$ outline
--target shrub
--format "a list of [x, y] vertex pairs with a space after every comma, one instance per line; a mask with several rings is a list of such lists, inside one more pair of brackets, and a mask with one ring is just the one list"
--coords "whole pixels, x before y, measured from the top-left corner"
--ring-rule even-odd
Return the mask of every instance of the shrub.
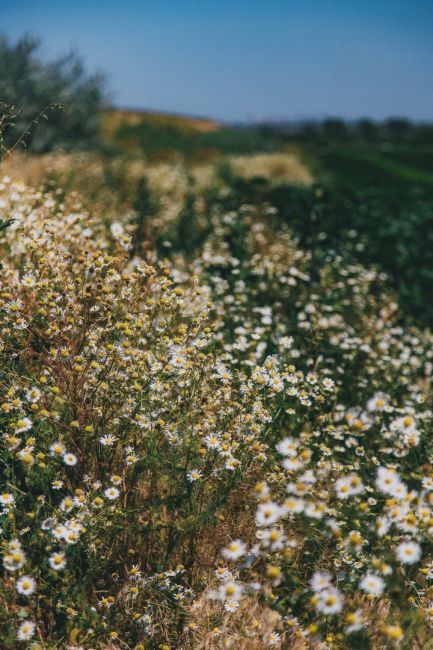
[[[65, 112], [53, 112], [44, 127], [32, 130], [26, 138], [27, 145], [33, 152], [43, 152], [56, 149], [92, 148], [98, 140], [100, 111], [106, 100], [104, 75], [98, 74], [89, 75], [78, 55], [73, 53], [50, 63], [44, 63], [38, 56], [39, 42], [30, 36], [23, 37], [15, 43], [11, 43], [5, 36], [0, 36], [0, 100], [21, 110], [15, 120], [16, 132], [21, 133], [43, 108], [54, 103], [66, 104]], [[10, 132], [5, 135], [6, 145], [14, 143], [16, 135]]]

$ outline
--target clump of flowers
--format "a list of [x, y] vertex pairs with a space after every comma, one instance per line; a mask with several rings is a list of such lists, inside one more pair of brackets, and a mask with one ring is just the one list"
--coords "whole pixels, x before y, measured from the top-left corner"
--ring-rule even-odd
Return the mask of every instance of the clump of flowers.
[[[286, 622], [285, 639], [303, 638], [308, 647], [331, 640], [343, 647], [368, 647], [378, 636], [389, 641], [401, 641], [406, 635], [410, 643], [417, 628], [430, 624], [431, 609], [429, 577], [431, 569], [433, 521], [431, 480], [433, 460], [433, 447], [429, 436], [432, 414], [422, 393], [414, 393], [412, 385], [399, 405], [391, 394], [377, 393], [356, 409], [345, 413], [340, 403], [329, 414], [323, 414], [320, 425], [282, 439], [275, 445], [280, 462], [254, 489], [256, 540], [236, 539], [220, 552], [237, 578], [234, 600], [238, 605], [244, 594], [257, 593], [261, 600], [277, 610]], [[231, 596], [221, 592], [221, 597], [230, 607]]]
[[0, 608], [13, 615], [1, 617], [2, 634], [10, 648], [17, 640], [64, 641], [71, 636], [87, 648], [117, 640], [138, 645], [150, 637], [169, 639], [175, 632], [183, 605], [192, 597], [196, 557], [200, 556], [200, 536], [216, 525], [229, 495], [239, 483], [259, 475], [268, 459], [268, 437], [285, 415], [285, 402], [319, 411], [329, 392], [321, 381], [310, 383], [301, 374], [295, 379], [300, 391], [290, 391], [294, 368], [281, 364], [277, 357], [269, 357], [246, 373], [215, 343], [210, 303], [205, 300], [194, 278], [176, 284], [165, 265], [129, 259], [130, 237], [119, 224], [108, 230], [84, 213], [68, 213], [53, 195], [34, 192], [18, 184], [3, 183], [2, 209], [16, 220], [1, 241], [3, 267], [0, 281], [1, 377], [0, 407], [2, 480], [0, 490], [3, 561]]
[[[405, 647], [432, 623], [433, 447], [430, 439], [433, 338], [429, 331], [403, 325], [385, 275], [331, 252], [318, 262], [295, 241], [287, 228], [275, 229], [276, 210], [267, 204], [227, 206], [233, 199], [226, 187], [202, 195], [193, 207], [201, 230], [194, 259], [174, 253], [162, 262], [154, 252], [136, 244], [134, 227], [124, 219], [109, 222], [84, 212], [79, 197], [35, 190], [5, 178], [0, 184], [0, 219], [14, 223], [0, 233], [0, 525], [1, 529], [0, 636], [4, 648], [129, 648], [258, 647], [364, 648], [378, 642], [383, 647]], [[185, 214], [172, 186], [148, 230], [157, 232], [164, 250], [171, 250], [163, 232], [180, 232]]]

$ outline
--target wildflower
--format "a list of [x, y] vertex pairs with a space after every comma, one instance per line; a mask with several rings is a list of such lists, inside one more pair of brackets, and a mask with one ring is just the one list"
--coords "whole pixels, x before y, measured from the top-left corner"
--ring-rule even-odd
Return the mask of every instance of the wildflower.
[[197, 469], [193, 469], [188, 472], [187, 477], [189, 482], [194, 482], [198, 480], [203, 477], [203, 473], [199, 470]]
[[377, 472], [376, 485], [378, 489], [392, 496], [394, 496], [396, 490], [400, 487], [401, 483], [400, 478], [396, 470], [392, 468], [379, 467]]
[[282, 508], [284, 513], [291, 514], [298, 514], [304, 511], [305, 506], [305, 502], [302, 498], [288, 497], [283, 503]]
[[62, 456], [66, 451], [65, 447], [62, 442], [57, 442], [53, 443], [49, 448], [51, 456]]
[[129, 466], [135, 464], [138, 460], [138, 458], [136, 454], [132, 451], [126, 455], [126, 464]]
[[416, 430], [416, 422], [414, 418], [410, 415], [407, 415], [397, 418], [391, 422], [391, 430], [396, 431], [406, 434], [410, 434]]
[[116, 438], [114, 435], [110, 434], [105, 434], [107, 435], [102, 436], [99, 438], [99, 442], [104, 446], [112, 447], [115, 443], [116, 442]]
[[221, 365], [219, 365], [216, 369], [217, 375], [221, 380], [223, 384], [228, 384], [232, 378], [232, 373], [225, 367]]
[[13, 507], [13, 506], [15, 502], [15, 498], [13, 494], [9, 493], [2, 493], [4, 494], [0, 494], [0, 503], [3, 507], [7, 507], [9, 508]]
[[26, 557], [19, 544], [13, 541], [9, 544], [8, 548], [9, 552], [4, 555], [3, 561], [4, 567], [8, 570], [13, 572], [22, 568], [26, 561]]
[[276, 528], [267, 529], [260, 531], [261, 535], [261, 540], [262, 546], [267, 547], [272, 551], [280, 550], [283, 548], [287, 538], [283, 531]]
[[36, 280], [33, 274], [28, 273], [22, 276], [21, 283], [24, 287], [30, 288], [35, 286]]
[[67, 452], [69, 453], [64, 453], [62, 456], [64, 463], [69, 466], [73, 466], [77, 464], [77, 457], [72, 453]]
[[227, 612], [232, 613], [237, 610], [239, 606], [239, 602], [235, 600], [229, 600], [231, 599], [227, 600], [226, 600], [224, 604], [224, 608]]
[[319, 520], [322, 519], [326, 511], [326, 506], [322, 503], [308, 503], [304, 509], [305, 515], [311, 518]]
[[339, 499], [346, 499], [354, 495], [360, 494], [364, 488], [362, 483], [359, 477], [355, 474], [351, 474], [341, 478], [336, 481], [335, 490]]
[[286, 437], [279, 442], [276, 447], [280, 454], [286, 456], [293, 457], [297, 455], [298, 441], [290, 437]]
[[26, 394], [26, 398], [30, 403], [34, 403], [38, 402], [41, 397], [42, 393], [37, 387], [33, 387], [27, 391]]
[[273, 647], [281, 641], [281, 635], [277, 632], [274, 631], [266, 635], [266, 639], [265, 640], [267, 644], [271, 647]]
[[32, 577], [28, 576], [23, 576], [18, 579], [16, 586], [18, 593], [27, 596], [32, 594], [35, 590], [36, 585], [35, 581]]
[[315, 592], [319, 592], [331, 586], [331, 574], [325, 570], [321, 572], [315, 572], [310, 580], [310, 588]]
[[17, 637], [19, 641], [26, 641], [31, 639], [34, 635], [36, 628], [36, 626], [34, 622], [28, 620], [24, 620], [19, 626], [17, 632]]
[[67, 513], [71, 512], [74, 506], [74, 502], [73, 497], [68, 496], [70, 497], [65, 497], [60, 504], [60, 510]]
[[259, 504], [256, 514], [256, 521], [258, 525], [263, 526], [267, 526], [276, 523], [282, 514], [282, 508], [272, 501], [267, 503]]
[[266, 496], [269, 492], [269, 487], [266, 483], [262, 482], [258, 482], [254, 487], [254, 492], [255, 496], [259, 497]]
[[322, 385], [323, 389], [329, 392], [331, 392], [333, 391], [335, 387], [335, 383], [334, 382], [331, 378], [327, 377], [325, 377], [322, 382]]
[[233, 457], [228, 457], [230, 458], [227, 458], [224, 464], [224, 468], [230, 471], [233, 471], [239, 468], [240, 464], [239, 460]]
[[378, 596], [382, 594], [384, 590], [385, 586], [383, 579], [379, 576], [375, 574], [371, 573], [367, 573], [360, 582], [359, 586], [361, 590], [369, 594], [374, 594], [372, 595]]
[[113, 222], [110, 227], [111, 232], [113, 236], [117, 239], [121, 237], [124, 233], [124, 231], [123, 227], [120, 223], [116, 222]]
[[219, 568], [215, 570], [215, 576], [220, 580], [226, 581], [231, 579], [231, 577], [232, 577], [230, 572], [227, 568], [223, 567], [219, 567]]
[[28, 466], [34, 465], [35, 459], [31, 452], [33, 448], [26, 447], [24, 448], [18, 452], [18, 456], [23, 463]]
[[390, 639], [392, 640], [399, 641], [403, 638], [404, 634], [402, 629], [400, 626], [396, 625], [386, 625], [381, 629], [382, 633]]
[[332, 587], [329, 587], [324, 589], [320, 592], [318, 597], [318, 601], [316, 605], [317, 610], [325, 615], [333, 615], [339, 613], [343, 608], [343, 598], [340, 592], [336, 589]]
[[222, 554], [226, 559], [231, 560], [238, 560], [241, 556], [245, 554], [246, 544], [240, 540], [233, 540], [224, 550], [223, 548]]
[[55, 571], [59, 571], [64, 569], [66, 565], [66, 561], [65, 554], [61, 552], [54, 552], [49, 558], [49, 563], [50, 567], [54, 569]]
[[352, 633], [359, 631], [364, 625], [364, 623], [361, 610], [358, 609], [353, 612], [349, 613], [345, 616], [345, 620], [346, 626], [344, 630], [347, 636]]
[[380, 412], [385, 410], [389, 403], [389, 397], [384, 393], [380, 392], [375, 394], [367, 403], [367, 409], [370, 411], [376, 411]]
[[114, 487], [108, 487], [104, 492], [105, 496], [109, 499], [112, 500], [117, 499], [120, 493], [118, 489]]
[[219, 587], [218, 594], [219, 598], [224, 601], [239, 601], [241, 597], [242, 591], [242, 586], [238, 583], [228, 580], [230, 581], [225, 582]]
[[396, 548], [396, 556], [399, 561], [403, 564], [412, 564], [416, 563], [420, 560], [421, 556], [421, 548], [419, 544], [415, 542], [411, 541], [406, 541], [399, 544]]
[[205, 437], [205, 443], [208, 448], [212, 450], [219, 450], [221, 447], [221, 442], [219, 438], [217, 436], [209, 434], [209, 435]]
[[390, 528], [391, 523], [390, 522], [386, 517], [378, 517], [376, 520], [375, 524], [375, 528], [376, 532], [379, 537], [384, 537], [382, 536], [386, 535]]
[[28, 417], [24, 417], [16, 422], [14, 426], [15, 433], [22, 433], [28, 431], [32, 426], [32, 422]]

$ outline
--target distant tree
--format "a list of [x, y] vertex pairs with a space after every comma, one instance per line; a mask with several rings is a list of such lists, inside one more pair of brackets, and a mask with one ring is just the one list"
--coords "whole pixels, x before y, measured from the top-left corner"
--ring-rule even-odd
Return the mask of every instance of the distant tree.
[[[45, 106], [55, 103], [63, 104], [66, 110], [51, 113], [49, 122], [44, 122], [44, 128], [38, 127], [31, 130], [25, 140], [27, 147], [36, 152], [43, 152], [55, 149], [91, 148], [98, 141], [100, 110], [106, 103], [106, 78], [100, 73], [88, 74], [79, 56], [73, 52], [50, 63], [43, 62], [38, 55], [39, 41], [31, 36], [24, 36], [15, 43], [11, 43], [6, 36], [0, 36], [0, 101], [13, 106], [19, 111], [14, 120], [16, 133], [22, 131], [29, 123]], [[14, 134], [8, 132], [5, 137], [6, 146], [14, 140]]]
[[366, 141], [373, 142], [377, 140], [380, 134], [380, 126], [372, 120], [368, 118], [362, 118], [356, 123], [355, 128], [356, 133], [361, 139]]
[[304, 141], [317, 141], [320, 137], [320, 123], [316, 122], [309, 121], [301, 124], [298, 130], [299, 138]]
[[412, 131], [412, 123], [408, 120], [404, 118], [391, 118], [385, 122], [384, 126], [388, 136], [391, 140], [403, 141], [411, 137]]
[[433, 125], [428, 123], [422, 124], [413, 127], [414, 132], [413, 139], [417, 144], [433, 144]]
[[344, 120], [337, 118], [330, 118], [323, 121], [322, 126], [322, 131], [325, 138], [331, 140], [343, 140], [347, 138], [348, 134], [348, 128]]

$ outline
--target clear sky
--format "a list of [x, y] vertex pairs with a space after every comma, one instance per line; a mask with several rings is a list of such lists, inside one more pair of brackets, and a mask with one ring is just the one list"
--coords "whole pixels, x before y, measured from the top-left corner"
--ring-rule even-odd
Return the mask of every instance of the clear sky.
[[102, 69], [108, 71], [114, 103], [121, 106], [164, 110], [233, 120], [341, 116], [348, 118], [402, 116], [423, 120], [433, 120], [433, 0], [68, 0], [0, 0], [0, 30], [14, 39], [26, 32], [39, 36], [43, 43], [43, 54], [48, 58], [65, 53], [72, 48], [78, 50], [91, 70]]

